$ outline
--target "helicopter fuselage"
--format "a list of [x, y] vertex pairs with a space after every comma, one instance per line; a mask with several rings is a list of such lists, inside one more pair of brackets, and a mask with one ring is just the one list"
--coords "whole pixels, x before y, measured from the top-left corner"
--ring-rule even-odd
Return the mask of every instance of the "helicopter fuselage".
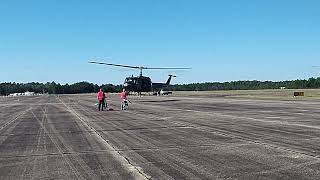
[[[159, 91], [169, 86], [172, 76], [173, 75], [169, 75], [169, 77], [166, 83], [152, 83], [151, 79], [149, 77], [141, 76], [133, 77], [135, 76], [127, 77], [124, 82], [123, 87], [126, 91], [135, 92], [144, 92]], [[175, 77], [174, 75], [173, 77]]]
[[149, 77], [141, 76], [135, 77], [131, 76], [133, 77], [127, 77], [125, 80], [124, 85], [123, 83], [123, 88], [127, 90], [127, 91], [136, 92], [148, 92], [152, 91], [152, 83], [150, 78]]

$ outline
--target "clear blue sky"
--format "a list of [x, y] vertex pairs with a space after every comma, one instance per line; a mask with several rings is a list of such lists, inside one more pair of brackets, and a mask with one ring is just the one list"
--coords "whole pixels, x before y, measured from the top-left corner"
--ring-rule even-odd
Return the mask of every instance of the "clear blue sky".
[[133, 74], [138, 75], [138, 71], [94, 65], [86, 62], [93, 60], [134, 65], [174, 67], [178, 66], [194, 68], [187, 71], [145, 71], [144, 75], [150, 76], [154, 82], [165, 81], [168, 73], [173, 73], [179, 76], [171, 83], [209, 82], [243, 80], [287, 80], [298, 79], [320, 76], [320, 68], [311, 67], [320, 64], [320, 0], [112, 0], [91, 1], [71, 0], [0, 0], [0, 82], [29, 82], [33, 81], [42, 82], [53, 81], [61, 83], [72, 83], [80, 81], [87, 81], [100, 84], [105, 83], [121, 84], [126, 76]]

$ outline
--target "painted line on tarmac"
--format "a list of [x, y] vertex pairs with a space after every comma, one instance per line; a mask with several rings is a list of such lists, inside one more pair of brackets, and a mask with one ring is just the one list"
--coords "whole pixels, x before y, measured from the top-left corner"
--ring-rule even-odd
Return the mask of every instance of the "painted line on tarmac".
[[137, 180], [143, 179], [143, 180], [147, 179], [151, 179], [151, 176], [148, 175], [143, 172], [141, 168], [134, 165], [130, 162], [130, 160], [120, 154], [120, 151], [116, 150], [113, 146], [110, 145], [106, 139], [104, 139], [102, 135], [95, 129], [86, 123], [86, 120], [85, 120], [74, 110], [65, 104], [59, 97], [56, 98], [67, 108], [69, 112], [79, 119], [87, 129], [91, 129], [93, 134], [95, 135], [97, 139], [101, 141], [106, 147], [112, 150], [110, 152], [113, 157], [115, 157], [115, 159], [119, 161], [122, 166], [127, 168], [129, 172], [131, 172], [135, 179], [139, 179]]
[[26, 110], [20, 113], [14, 118], [3, 125], [1, 126], [0, 131], [8, 126], [18, 119], [27, 112], [31, 110], [33, 108], [31, 107]]
[[[11, 106], [26, 105], [38, 106], [51, 105], [60, 105], [63, 103], [13, 103], [9, 104], [0, 104], [0, 106], [7, 107]], [[70, 105], [73, 103], [67, 103], [65, 104], [70, 104]]]
[[282, 117], [276, 116], [269, 116], [271, 117], [266, 117], [264, 118], [273, 119], [280, 119]]
[[[48, 129], [43, 125], [45, 124], [42, 124], [41, 120], [35, 115], [33, 111], [31, 111], [31, 112], [34, 117], [38, 122], [41, 127], [44, 131], [47, 136], [48, 134], [48, 136], [53, 144], [54, 144], [55, 148], [57, 149], [59, 153], [65, 161], [69, 166], [74, 174], [77, 178], [78, 179], [84, 179], [81, 175], [79, 171], [75, 168], [70, 159], [65, 156], [63, 152], [63, 151], [59, 145], [59, 144], [55, 139], [54, 137], [49, 134], [47, 133], [49, 133]], [[47, 117], [47, 115], [44, 111], [44, 117]]]

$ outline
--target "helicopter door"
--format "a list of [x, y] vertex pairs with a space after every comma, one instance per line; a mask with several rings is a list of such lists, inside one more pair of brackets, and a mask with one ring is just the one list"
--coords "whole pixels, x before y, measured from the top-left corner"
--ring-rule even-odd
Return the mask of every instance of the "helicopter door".
[[136, 91], [140, 91], [140, 93], [143, 89], [143, 83], [141, 79], [139, 78], [137, 79], [136, 80], [136, 84], [135, 82], [136, 87]]
[[147, 92], [151, 91], [151, 83], [150, 79], [143, 79], [143, 91]]

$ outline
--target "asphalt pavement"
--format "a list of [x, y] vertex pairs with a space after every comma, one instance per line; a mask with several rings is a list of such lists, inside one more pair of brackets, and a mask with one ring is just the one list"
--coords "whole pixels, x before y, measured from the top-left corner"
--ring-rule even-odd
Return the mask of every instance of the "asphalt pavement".
[[116, 94], [107, 99], [109, 111], [98, 111], [95, 105], [96, 101], [95, 95], [66, 95], [54, 96], [47, 96], [4, 98], [0, 99], [0, 179], [243, 179], [247, 180], [268, 179], [320, 179], [320, 101], [292, 101], [241, 99], [221, 97], [176, 97], [172, 96], [160, 97], [129, 97], [131, 101], [128, 111], [120, 111], [120, 100]]

